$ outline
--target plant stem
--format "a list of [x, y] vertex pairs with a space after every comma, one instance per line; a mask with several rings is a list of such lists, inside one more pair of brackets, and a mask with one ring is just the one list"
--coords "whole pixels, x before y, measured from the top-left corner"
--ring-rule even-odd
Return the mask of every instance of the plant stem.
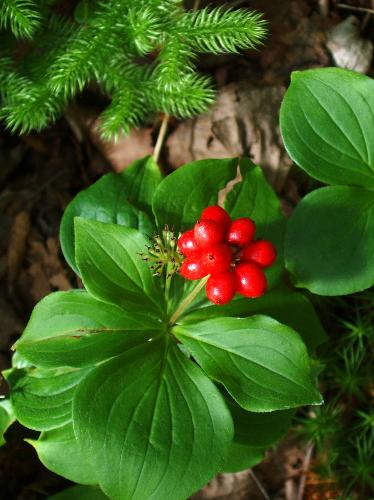
[[88, 16], [88, 0], [84, 0], [83, 3], [83, 11], [84, 23], [87, 24]]
[[169, 115], [165, 114], [162, 121], [159, 132], [154, 150], [153, 156], [156, 163], [158, 162], [162, 147], [165, 137], [167, 129], [169, 119]]
[[[170, 116], [166, 113], [165, 114], [162, 121], [159, 132], [156, 142], [153, 155], [154, 160], [157, 164], [159, 159], [162, 147], [165, 137], [167, 130], [169, 120]], [[199, 8], [200, 4], [200, 0], [195, 0], [194, 3], [193, 7], [193, 11], [195, 11]]]
[[169, 299], [169, 295], [171, 282], [171, 275], [170, 277], [171, 267], [169, 262], [166, 267], [166, 271], [165, 286], [165, 293], [166, 301], [170, 300]]
[[327, 17], [328, 17], [329, 13], [329, 0], [319, 0], [319, 9], [322, 16]]
[[194, 2], [193, 9], [191, 10], [195, 11], [199, 8], [200, 4], [200, 0], [195, 0]]
[[309, 443], [307, 447], [303, 462], [302, 469], [302, 474], [300, 478], [299, 487], [298, 489], [297, 500], [302, 500], [304, 497], [304, 493], [306, 482], [307, 476], [310, 466], [311, 461], [313, 454], [314, 449], [314, 445], [313, 443]]
[[199, 283], [191, 292], [181, 303], [170, 318], [170, 325], [174, 325], [176, 321], [185, 310], [193, 301], [201, 290], [205, 285], [208, 279], [208, 275], [207, 277], [203, 278]]

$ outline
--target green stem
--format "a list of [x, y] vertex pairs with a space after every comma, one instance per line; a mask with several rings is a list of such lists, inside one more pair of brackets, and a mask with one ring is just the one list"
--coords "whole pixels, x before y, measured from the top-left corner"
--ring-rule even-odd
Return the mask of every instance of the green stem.
[[83, 11], [84, 23], [87, 24], [88, 18], [88, 11], [89, 13], [88, 4], [88, 0], [84, 0], [83, 3]]
[[170, 319], [170, 325], [174, 325], [176, 321], [186, 309], [193, 301], [205, 285], [208, 279], [208, 275], [207, 277], [203, 278], [199, 283], [191, 292], [180, 304], [173, 314]]
[[170, 263], [168, 263], [165, 270], [166, 274], [165, 283], [165, 296], [167, 303], [169, 299], [169, 294], [170, 290], [171, 280], [172, 276], [170, 276], [171, 272], [171, 267]]

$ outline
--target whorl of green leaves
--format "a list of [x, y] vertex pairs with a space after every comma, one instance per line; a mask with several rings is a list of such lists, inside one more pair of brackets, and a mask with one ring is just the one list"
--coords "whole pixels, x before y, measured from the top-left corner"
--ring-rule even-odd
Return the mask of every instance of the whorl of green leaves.
[[153, 112], [163, 112], [181, 117], [188, 117], [204, 112], [213, 101], [214, 95], [209, 78], [198, 74], [195, 64], [198, 52], [220, 53], [235, 52], [260, 45], [266, 31], [265, 24], [260, 14], [241, 9], [206, 8], [196, 11], [185, 11], [178, 0], [144, 0], [134, 3], [127, 0], [81, 2], [76, 9], [74, 20], [62, 20], [53, 13], [53, 8], [41, 1], [43, 13], [38, 13], [34, 2], [23, 0], [4, 0], [0, 13], [0, 26], [10, 29], [16, 37], [33, 37], [26, 55], [15, 63], [13, 58], [17, 43], [8, 52], [0, 51], [0, 79], [2, 91], [2, 107], [0, 114], [9, 129], [25, 133], [33, 129], [39, 130], [59, 116], [67, 102], [91, 82], [95, 82], [113, 100], [101, 115], [101, 133], [106, 138], [116, 138], [119, 133], [128, 133], [131, 128], [139, 125], [146, 115]]

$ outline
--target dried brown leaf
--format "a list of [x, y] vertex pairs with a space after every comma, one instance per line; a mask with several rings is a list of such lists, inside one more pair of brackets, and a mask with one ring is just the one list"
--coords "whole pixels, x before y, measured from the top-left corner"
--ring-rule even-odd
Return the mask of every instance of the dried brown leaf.
[[24, 210], [15, 215], [11, 230], [10, 239], [7, 256], [7, 265], [8, 269], [7, 273], [8, 285], [12, 287], [18, 276], [25, 253], [26, 248], [26, 244], [30, 229], [30, 215], [28, 211]]

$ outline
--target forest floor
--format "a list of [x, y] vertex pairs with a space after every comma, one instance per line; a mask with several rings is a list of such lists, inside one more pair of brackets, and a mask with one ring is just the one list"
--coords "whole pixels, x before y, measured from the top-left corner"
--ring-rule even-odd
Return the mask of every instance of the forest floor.
[[[214, 76], [218, 89], [218, 102], [208, 114], [186, 121], [171, 120], [166, 141], [160, 159], [163, 169], [168, 172], [193, 159], [249, 155], [255, 162], [261, 165], [281, 198], [284, 211], [289, 214], [298, 201], [310, 188], [309, 181], [293, 167], [282, 146], [278, 124], [279, 106], [293, 70], [344, 64], [373, 76], [372, 53], [374, 38], [374, 2], [370, 0], [252, 0], [231, 3], [261, 10], [269, 22], [270, 35], [259, 51], [249, 51], [240, 56], [206, 57], [199, 62], [201, 70]], [[71, 106], [57, 123], [39, 134], [33, 133], [19, 138], [0, 130], [0, 310], [0, 371], [10, 367], [11, 346], [21, 333], [35, 304], [50, 292], [80, 286], [75, 275], [62, 258], [59, 243], [59, 225], [63, 211], [75, 194], [109, 171], [120, 171], [135, 159], [152, 153], [161, 117], [154, 117], [143, 127], [115, 144], [104, 143], [98, 138], [96, 118], [100, 109], [100, 98], [90, 89]], [[193, 498], [206, 499], [283, 499], [287, 500], [347, 498], [341, 492], [334, 478], [323, 478], [314, 471], [315, 454], [312, 445], [291, 434], [253, 470], [231, 475], [220, 475]], [[7, 433], [7, 443], [0, 451], [0, 500], [33, 500], [45, 498], [67, 486], [69, 482], [49, 472], [40, 464], [32, 447], [24, 442], [24, 438], [33, 436], [32, 432], [15, 424]], [[0, 380], [0, 394], [7, 394], [6, 382]]]

